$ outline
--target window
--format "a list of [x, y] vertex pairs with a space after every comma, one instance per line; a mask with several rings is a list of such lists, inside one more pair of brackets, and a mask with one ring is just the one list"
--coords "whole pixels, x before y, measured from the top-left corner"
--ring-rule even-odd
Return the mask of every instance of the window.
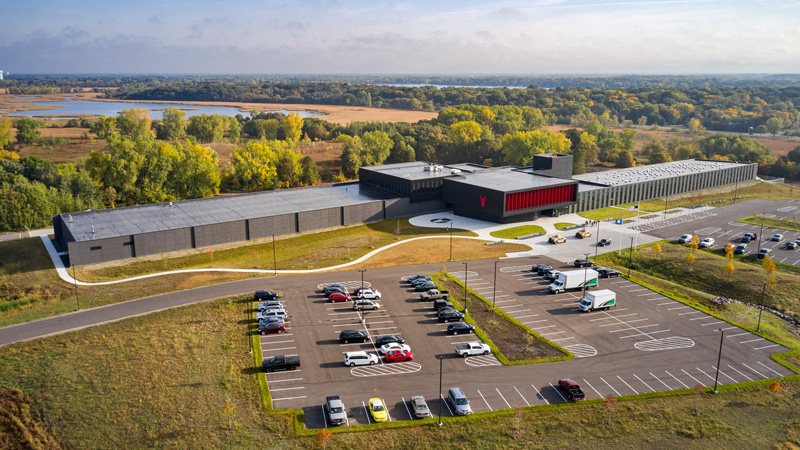
[[92, 246], [94, 247], [90, 247], [90, 249], [91, 251], [100, 250], [102, 249], [102, 246]]

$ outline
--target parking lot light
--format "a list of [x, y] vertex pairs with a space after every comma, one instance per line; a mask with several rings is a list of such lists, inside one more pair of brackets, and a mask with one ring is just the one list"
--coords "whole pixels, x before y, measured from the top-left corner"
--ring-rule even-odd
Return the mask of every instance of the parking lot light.
[[632, 260], [633, 250], [633, 242], [634, 238], [632, 237], [630, 237], [631, 242], [629, 254], [629, 264], [628, 277], [630, 277], [631, 273]]
[[439, 402], [439, 409], [438, 420], [437, 425], [441, 427], [443, 425], [441, 420], [442, 410], [442, 403], [444, 402], [442, 394], [442, 384], [443, 362], [443, 355], [439, 355], [440, 365], [440, 374], [439, 391], [440, 395]]
[[366, 270], [368, 269], [362, 269], [364, 270], [359, 270], [357, 271], [361, 273], [361, 290], [363, 290], [364, 286], [364, 272], [368, 271]]
[[[586, 297], [587, 284], [588, 270], [588, 263], [584, 265], [585, 272], [585, 276], [583, 288], [583, 297]], [[588, 261], [589, 252], [585, 254], [585, 259]]]
[[468, 266], [468, 262], [462, 262], [465, 266], [464, 279], [464, 314], [468, 313], [467, 312], [467, 301], [468, 303], [467, 294]]
[[494, 271], [493, 292], [493, 312], [495, 309], [496, 289], [497, 266], [498, 261], [500, 260], [496, 260], [494, 264]]
[[762, 293], [759, 311], [759, 316], [758, 321], [757, 332], [760, 332], [760, 326], [764, 300], [766, 284], [768, 284], [765, 282], [767, 281], [763, 282]]
[[721, 360], [721, 355], [724, 338], [724, 330], [721, 329], [717, 330], [721, 333], [720, 344], [718, 358], [718, 362], [716, 368], [715, 383], [714, 388], [711, 393], [717, 394], [718, 393], [717, 388], [718, 382], [719, 368]]
[[452, 224], [452, 220], [449, 225], [450, 241], [450, 254], [449, 261], [453, 261], [452, 252], [453, 245], [452, 228], [453, 222]]
[[599, 233], [601, 220], [598, 220], [597, 222], [596, 241], [596, 245], [595, 256], [597, 259], [599, 244]]

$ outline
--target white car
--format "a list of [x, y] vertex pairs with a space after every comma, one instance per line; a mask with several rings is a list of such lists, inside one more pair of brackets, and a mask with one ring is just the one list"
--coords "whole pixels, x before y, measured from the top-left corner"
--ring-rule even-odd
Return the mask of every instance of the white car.
[[381, 293], [376, 289], [369, 288], [358, 291], [358, 298], [361, 299], [375, 300], [381, 298]]
[[381, 306], [380, 304], [374, 301], [370, 300], [357, 300], [353, 302], [353, 310], [378, 310]]
[[374, 354], [363, 351], [357, 351], [355, 352], [346, 352], [344, 360], [344, 365], [352, 367], [358, 365], [370, 365], [378, 363], [378, 356]]
[[715, 244], [715, 240], [712, 238], [705, 238], [699, 242], [699, 247], [711, 247]]
[[689, 234], [685, 234], [681, 236], [678, 241], [680, 243], [691, 243], [693, 236], [694, 235]]
[[386, 344], [380, 347], [379, 351], [382, 355], [386, 355], [389, 351], [410, 351], [410, 345], [402, 344], [395, 342]]
[[283, 305], [281, 301], [275, 300], [270, 300], [272, 301], [263, 302], [258, 304], [257, 306], [257, 310], [259, 311], [263, 311], [269, 309], [283, 309]]
[[257, 313], [255, 317], [256, 321], [259, 321], [265, 318], [272, 317], [278, 317], [285, 320], [288, 316], [285, 310], [281, 309], [270, 309]]

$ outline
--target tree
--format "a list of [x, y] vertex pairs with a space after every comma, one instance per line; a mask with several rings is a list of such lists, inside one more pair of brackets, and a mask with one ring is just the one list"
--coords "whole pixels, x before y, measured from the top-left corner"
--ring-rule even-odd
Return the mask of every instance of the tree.
[[360, 138], [363, 144], [364, 153], [361, 155], [362, 165], [379, 165], [384, 163], [390, 154], [393, 143], [388, 134], [382, 131], [369, 131], [362, 134]]
[[289, 146], [286, 141], [255, 141], [247, 143], [243, 149], [238, 147], [234, 150], [232, 161], [233, 178], [242, 189], [250, 191], [274, 189], [278, 187], [277, 171], [276, 167], [277, 159], [277, 152]]
[[385, 162], [390, 163], [411, 162], [416, 160], [414, 148], [405, 140], [407, 139], [398, 133], [391, 137], [393, 144], [389, 156]]
[[202, 114], [190, 117], [186, 132], [190, 135], [195, 137], [201, 143], [221, 142], [223, 140], [225, 131], [229, 125], [228, 118], [223, 116]]
[[603, 403], [604, 408], [607, 412], [606, 425], [610, 426], [614, 425], [611, 419], [613, 413], [616, 410], [617, 402], [613, 394], [609, 394], [604, 397], [604, 405]]
[[692, 118], [688, 121], [687, 126], [687, 128], [690, 133], [698, 133], [704, 130], [705, 129], [697, 118]]
[[695, 414], [700, 414], [700, 401], [705, 393], [704, 388], [702, 384], [698, 383], [692, 389], [692, 393], [695, 399], [695, 408], [694, 410]]
[[724, 250], [726, 254], [726, 259], [731, 262], [734, 258], [734, 250], [735, 248], [733, 244], [729, 242], [724, 248]]
[[17, 131], [16, 138], [19, 143], [32, 145], [36, 143], [42, 133], [38, 130], [42, 125], [42, 123], [33, 119], [25, 118], [17, 119], [16, 125]]
[[356, 137], [346, 144], [340, 157], [342, 164], [342, 174], [348, 178], [355, 178], [358, 174], [358, 169], [362, 166], [361, 155], [363, 152], [363, 146], [360, 139]]
[[735, 269], [734, 265], [733, 265], [732, 261], [728, 261], [725, 267], [724, 268], [725, 272], [728, 274], [729, 278], [734, 273]]
[[693, 264], [696, 258], [693, 253], [689, 253], [686, 258], [688, 263], [691, 264]]
[[329, 441], [332, 434], [327, 428], [322, 428], [317, 434], [315, 438], [318, 446], [324, 448], [326, 447]]
[[154, 133], [151, 129], [151, 120], [149, 114], [149, 110], [137, 108], [131, 108], [133, 109], [121, 111], [117, 119], [117, 124], [120, 130], [120, 133], [133, 139], [148, 138], [154, 137]]
[[772, 259], [770, 255], [765, 255], [762, 262], [762, 266], [764, 269], [768, 277], [768, 280], [771, 280], [774, 273], [776, 269], [776, 266]]
[[596, 164], [598, 160], [599, 148], [596, 144], [596, 137], [586, 132], [581, 133], [578, 145], [573, 148], [573, 174], [579, 174], [586, 173], [591, 165]]
[[481, 126], [477, 122], [471, 121], [463, 121], [455, 123], [450, 126], [450, 137], [451, 141], [458, 145], [473, 143], [479, 140], [482, 134]]
[[783, 122], [780, 118], [776, 117], [772, 117], [766, 121], [766, 127], [769, 132], [774, 136], [782, 129]]
[[301, 161], [302, 157], [299, 152], [289, 148], [281, 148], [276, 151], [276, 174], [281, 187], [297, 187], [300, 183], [300, 176], [302, 173]]
[[157, 135], [159, 139], [170, 140], [178, 140], [186, 135], [187, 122], [183, 119], [186, 113], [178, 108], [165, 108], [163, 111], [160, 126], [159, 125]]
[[99, 138], [104, 139], [113, 134], [114, 134], [116, 127], [116, 117], [106, 117], [105, 115], [101, 115], [99, 119], [90, 125], [89, 131], [95, 134]]
[[10, 146], [12, 138], [12, 133], [13, 123], [8, 118], [4, 117], [0, 117], [0, 150], [5, 150]]
[[311, 156], [306, 156], [300, 161], [302, 173], [300, 177], [300, 182], [304, 185], [317, 185], [320, 181], [320, 175], [317, 163]]
[[631, 151], [621, 151], [618, 156], [616, 160], [616, 167], [620, 168], [624, 168], [633, 167], [634, 163], [634, 159]]
[[562, 133], [550, 131], [543, 131], [536, 130], [532, 131], [521, 131], [504, 136], [501, 145], [501, 151], [504, 157], [505, 163], [514, 165], [523, 166], [532, 165], [533, 155], [547, 153], [563, 153], [568, 152], [571, 144], [568, 138]]
[[588, 133], [593, 136], [598, 136], [603, 129], [602, 124], [596, 119], [594, 119], [589, 121], [584, 124], [583, 129]]
[[182, 150], [181, 155], [170, 178], [171, 189], [178, 198], [201, 198], [213, 196], [219, 193], [220, 179], [219, 161], [216, 152], [205, 146], [191, 145], [187, 148]]
[[630, 151], [632, 152], [635, 147], [635, 143], [637, 135], [636, 131], [632, 129], [624, 129], [619, 135], [620, 142], [620, 146], [621, 150], [626, 151]]
[[662, 249], [659, 243], [656, 243], [653, 247], [653, 251], [656, 256], [660, 256]]
[[694, 235], [692, 238], [690, 245], [690, 247], [693, 253], [698, 248], [700, 240], [699, 235]]
[[284, 132], [285, 137], [287, 141], [293, 144], [297, 143], [300, 139], [302, 135], [303, 121], [299, 114], [295, 112], [291, 112], [286, 118], [281, 121], [281, 126]]

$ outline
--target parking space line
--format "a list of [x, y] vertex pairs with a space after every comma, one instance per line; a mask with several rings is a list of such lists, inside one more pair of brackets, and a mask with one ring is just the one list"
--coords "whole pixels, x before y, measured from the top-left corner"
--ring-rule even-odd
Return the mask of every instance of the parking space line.
[[727, 336], [726, 338], [730, 338], [734, 337], [739, 336], [750, 334], [749, 332], [742, 332], [744, 333], [740, 333], [732, 335]]
[[365, 414], [366, 415], [368, 420], [368, 424], [372, 424], [371, 423], [370, 415], [363, 400], [362, 401], [362, 407], [364, 408]]
[[274, 403], [274, 401], [285, 400], [300, 399], [307, 398], [307, 396], [298, 396], [294, 397], [278, 398], [273, 398], [271, 399]]
[[266, 343], [263, 342], [261, 343], [262, 347], [266, 344], [272, 344], [285, 343], [296, 342], [293, 340], [286, 340], [284, 341], [270, 341]]
[[681, 306], [667, 309], [668, 311], [680, 309], [690, 308], [692, 307], [688, 306], [684, 305], [685, 306]]
[[759, 361], [756, 362], [761, 365], [767, 369], [771, 371], [777, 375], [779, 376], [783, 376], [778, 372], [762, 363]]
[[556, 327], [556, 325], [551, 325], [549, 326], [539, 327], [535, 328], [531, 328], [531, 330], [536, 330], [549, 328]]
[[547, 322], [549, 320], [545, 319], [541, 319], [541, 320], [530, 321], [526, 322], [520, 322], [524, 325], [530, 324], [543, 322]]
[[369, 328], [369, 330], [377, 331], [378, 330], [394, 329], [398, 328], [396, 326], [394, 327], [381, 327]]
[[[701, 373], [705, 375], [711, 379], [713, 381], [716, 379], [710, 375], [706, 373], [701, 369], [698, 367], [695, 368]], [[721, 385], [723, 383], [717, 383]], [[734, 381], [735, 383], [735, 380]]]
[[661, 380], [651, 372], [649, 372], [650, 375], [657, 380], [667, 388], [667, 389], [672, 390], [673, 390], [672, 388]]
[[702, 386], [704, 386], [703, 383], [702, 383], [686, 371], [687, 370], [681, 369], [684, 373], [695, 381]]
[[638, 392], [634, 389], [624, 380], [619, 376], [616, 377], [632, 390], [635, 394], [639, 394], [639, 392]]
[[393, 420], [390, 415], [387, 404], [383, 398], [381, 398], [381, 402], [382, 402], [386, 410], [387, 416], [389, 420], [389, 421], [393, 421]]
[[489, 411], [493, 411], [493, 410], [486, 399], [485, 398], [480, 391], [479, 389], [478, 391], [477, 391], [484, 401], [489, 409], [491, 410]]
[[[659, 324], [653, 324], [649, 325], [644, 325], [617, 330], [613, 330], [608, 332], [611, 333], [622, 332], [627, 331], [634, 330], [638, 331], [641, 328], [645, 328], [659, 326]], [[643, 334], [646, 332], [644, 332], [639, 332]], [[652, 332], [647, 332], [648, 333], [654, 333]]]
[[725, 331], [733, 329], [737, 329], [740, 328], [736, 326], [732, 326], [730, 327], [723, 328], [720, 330]]
[[664, 305], [673, 304], [672, 300], [671, 302], [670, 300], [669, 302], [667, 302], [656, 304], [656, 306], [660, 306]]
[[530, 404], [527, 400], [516, 387], [515, 385], [514, 388], [515, 390], [525, 402], [527, 406], [530, 406]]
[[444, 398], [440, 393], [440, 401], [444, 403], [444, 404], [447, 408], [451, 416], [453, 416], [453, 413], [447, 401], [446, 402]]
[[[626, 324], [637, 322], [650, 320], [646, 318], [642, 319], [638, 319], [629, 321], [619, 321], [618, 323], [610, 324], [606, 324], [598, 325], [598, 327], [604, 327], [618, 325], [628, 325]], [[635, 327], [630, 327], [633, 328]]]
[[281, 382], [294, 381], [303, 380], [303, 378], [293, 378], [289, 379], [273, 380], [268, 380], [268, 384]]
[[553, 390], [563, 399], [565, 403], [569, 401], [561, 394], [560, 389], [557, 388], [550, 383], [548, 381], [548, 383]]
[[727, 366], [738, 373], [746, 378], [751, 381], [755, 381], [754, 380], [745, 374], [740, 371], [729, 364], [727, 364]]
[[612, 316], [608, 316], [606, 317], [591, 319], [589, 320], [590, 322], [602, 320], [609, 320], [615, 318]]
[[[286, 347], [284, 348], [266, 349], [268, 351], [278, 351], [283, 350], [296, 349], [296, 347]], [[262, 344], [262, 351], [264, 350], [263, 347], [264, 344]]]
[[669, 372], [665, 370], [665, 374], [666, 373], [671, 376], [671, 377], [677, 381], [686, 388], [688, 389], [690, 387], [688, 386], [676, 377]]
[[[735, 383], [738, 383], [738, 381], [734, 379], [730, 376], [725, 373], [721, 370], [719, 370], [719, 373], [725, 376], [731, 380]], [[714, 366], [710, 366], [712, 367], [712, 369], [716, 370], [718, 369]]]
[[527, 306], [523, 304], [516, 304], [518, 305], [513, 305], [505, 306], [503, 307], [504, 311], [505, 311], [510, 314], [513, 313], [521, 312], [530, 311], [530, 309], [527, 309], [515, 311], [508, 311], [509, 308], [514, 308]]
[[773, 344], [771, 345], [764, 346], [762, 347], [755, 348], [752, 350], [759, 350], [774, 347], [780, 346], [777, 344]]
[[769, 377], [762, 374], [746, 364], [747, 363], [741, 363], [741, 364], [749, 369], [753, 372], [760, 376], [764, 379], [769, 378]]
[[532, 387], [536, 390], [537, 394], [538, 397], [546, 402], [546, 404], [550, 404], [550, 403], [532, 383], [531, 386]]
[[496, 388], [496, 389], [498, 393], [506, 404], [508, 408], [511, 408], [511, 406], [499, 390], [499, 388]]
[[552, 342], [554, 342], [566, 340], [575, 339], [575, 337], [565, 337], [567, 338], [551, 339], [549, 340]]
[[611, 389], [618, 395], [616, 396], [621, 396], [621, 394], [612, 386], [605, 380], [601, 377], [599, 378]]
[[597, 393], [600, 398], [603, 398], [603, 395], [598, 391], [585, 379], [583, 379], [584, 383], [590, 387], [593, 390]]
[[539, 314], [529, 314], [531, 315], [520, 316], [516, 316], [515, 319], [519, 319], [523, 318], [539, 316]]
[[405, 400], [404, 397], [401, 397], [403, 404], [405, 407], [407, 411], [409, 418], [409, 420], [413, 420], [413, 418], [412, 416]]
[[269, 390], [272, 392], [282, 391], [289, 390], [294, 390], [305, 389], [305, 387], [292, 387], [290, 388], [271, 389]]
[[693, 312], [680, 313], [677, 315], [686, 315], [691, 314], [704, 313], [701, 311], [691, 311]]
[[635, 374], [633, 374], [637, 379], [649, 389], [653, 392], [655, 392], [655, 389], [654, 389], [646, 383], [639, 377]]
[[518, 300], [514, 299], [510, 299], [508, 300], [496, 301], [495, 304], [499, 304], [513, 302]]
[[545, 336], [564, 333], [567, 331], [556, 331], [558, 332], [554, 332], [548, 333], [540, 334], [540, 336]]
[[640, 294], [637, 294], [637, 296], [642, 296], [657, 295], [661, 295], [661, 294], [654, 292], [650, 293]]
[[326, 415], [325, 411], [325, 407], [321, 405], [323, 419], [325, 428], [328, 428]]
[[650, 290], [646, 288], [641, 288], [639, 289], [634, 289], [627, 291], [630, 292], [641, 291], [646, 290]]
[[745, 341], [741, 341], [738, 343], [743, 344], [752, 342], [761, 341], [764, 339], [762, 338], [756, 338], [758, 339], [754, 339]]
[[714, 316], [705, 316], [703, 317], [692, 318], [688, 320], [692, 321], [699, 320], [716, 319]]

